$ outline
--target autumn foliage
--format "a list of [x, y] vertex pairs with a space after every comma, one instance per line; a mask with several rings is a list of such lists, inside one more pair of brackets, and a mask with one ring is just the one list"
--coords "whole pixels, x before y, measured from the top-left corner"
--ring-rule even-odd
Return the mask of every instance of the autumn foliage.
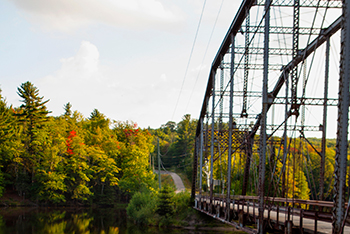
[[49, 101], [43, 101], [43, 97], [39, 97], [39, 90], [32, 84], [26, 81], [18, 90], [23, 103], [20, 107], [8, 107], [3, 98], [0, 95], [0, 108], [2, 108], [2, 115], [0, 112], [0, 162], [2, 166], [0, 172], [0, 197], [5, 186], [16, 189], [19, 195], [43, 203], [84, 203], [89, 204], [94, 203], [111, 204], [116, 201], [127, 199], [142, 187], [151, 188], [154, 184], [154, 175], [149, 166], [149, 154], [153, 150], [152, 137], [147, 130], [139, 128], [136, 123], [112, 121], [95, 108], [87, 119], [77, 111], [72, 111], [70, 102], [65, 105], [63, 114], [56, 117], [50, 116], [45, 104]]

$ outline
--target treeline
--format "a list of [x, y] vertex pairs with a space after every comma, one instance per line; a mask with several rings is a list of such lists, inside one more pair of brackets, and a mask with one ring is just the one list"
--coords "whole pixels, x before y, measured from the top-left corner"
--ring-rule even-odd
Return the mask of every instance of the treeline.
[[[192, 115], [186, 114], [179, 123], [177, 123], [170, 121], [163, 125], [157, 129], [148, 129], [154, 137], [153, 143], [157, 148], [157, 141], [159, 138], [159, 148], [161, 161], [162, 165], [165, 169], [169, 170], [169, 169], [177, 171], [184, 172], [190, 181], [192, 179], [193, 161], [193, 156], [195, 145], [195, 137], [197, 124], [197, 120], [190, 117]], [[157, 149], [153, 152], [152, 156], [155, 168], [157, 168], [158, 164], [157, 157], [158, 150]]]
[[82, 203], [89, 204], [97, 202], [107, 204], [128, 197], [143, 187], [148, 188], [155, 186], [155, 179], [149, 163], [150, 154], [154, 149], [153, 138], [147, 129], [141, 129], [135, 123], [112, 121], [95, 108], [87, 119], [77, 111], [72, 111], [72, 105], [68, 102], [64, 107], [63, 114], [57, 117], [49, 116], [49, 111], [45, 106], [48, 101], [39, 95], [39, 90], [30, 82], [25, 82], [19, 87], [17, 92], [23, 104], [19, 107], [9, 106], [0, 91], [0, 198], [6, 189], [16, 190], [21, 197], [44, 203], [58, 204], [67, 203]]

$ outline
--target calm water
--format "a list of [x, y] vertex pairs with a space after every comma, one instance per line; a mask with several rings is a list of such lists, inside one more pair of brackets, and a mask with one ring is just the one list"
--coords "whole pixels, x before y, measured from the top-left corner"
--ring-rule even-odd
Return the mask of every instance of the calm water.
[[17, 234], [35, 234], [59, 234], [63, 233], [86, 234], [154, 234], [165, 234], [186, 233], [201, 234], [218, 233], [211, 231], [200, 232], [175, 229], [171, 230], [160, 229], [152, 227], [139, 227], [126, 219], [126, 209], [78, 209], [26, 208], [0, 208], [0, 234]]

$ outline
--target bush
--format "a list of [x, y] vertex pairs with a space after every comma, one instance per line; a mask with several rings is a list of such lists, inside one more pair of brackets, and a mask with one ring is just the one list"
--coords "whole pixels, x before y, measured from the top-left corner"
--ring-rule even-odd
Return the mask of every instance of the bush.
[[190, 193], [186, 192], [182, 192], [177, 194], [173, 197], [174, 205], [174, 212], [176, 213], [180, 213], [188, 209], [188, 208], [192, 209], [190, 205], [190, 200], [191, 198]]
[[146, 225], [151, 223], [155, 212], [157, 208], [157, 205], [155, 196], [150, 192], [138, 192], [133, 195], [133, 196], [129, 203], [127, 208], [127, 212], [128, 216], [134, 220], [137, 224], [142, 224]]

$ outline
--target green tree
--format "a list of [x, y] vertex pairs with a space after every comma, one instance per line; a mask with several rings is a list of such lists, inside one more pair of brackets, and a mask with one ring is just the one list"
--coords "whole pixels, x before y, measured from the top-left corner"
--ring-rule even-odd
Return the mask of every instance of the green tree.
[[153, 139], [150, 133], [146, 130], [137, 127], [137, 124], [130, 123], [116, 122], [113, 130], [118, 140], [119, 140], [120, 154], [117, 160], [117, 166], [121, 169], [119, 175], [119, 186], [122, 191], [132, 194], [145, 187], [151, 189], [155, 184], [154, 175], [149, 166], [149, 155], [154, 149], [152, 142]]
[[41, 143], [38, 139], [40, 138], [41, 131], [47, 121], [47, 115], [49, 112], [45, 105], [49, 100], [43, 101], [43, 97], [40, 97], [38, 88], [28, 81], [22, 84], [18, 89], [18, 94], [22, 99], [21, 111], [17, 115], [22, 123], [23, 129], [22, 141], [25, 147], [25, 154], [23, 158], [23, 162], [25, 169], [31, 174], [31, 178], [32, 183], [34, 182], [35, 170], [39, 163], [42, 150]]
[[71, 111], [72, 106], [70, 102], [69, 102], [65, 104], [64, 107], [65, 112], [64, 115], [66, 117], [71, 117], [72, 113], [72, 109]]
[[134, 220], [137, 224], [147, 224], [151, 223], [152, 218], [153, 218], [157, 208], [156, 198], [152, 192], [148, 191], [144, 191], [142, 192], [136, 192], [133, 196], [129, 203], [127, 208], [127, 212], [128, 216]]
[[13, 144], [10, 139], [14, 136], [14, 128], [13, 124], [14, 120], [11, 114], [10, 108], [8, 107], [7, 106], [6, 102], [2, 96], [1, 92], [2, 92], [0, 88], [0, 153], [1, 157], [0, 164], [0, 197], [2, 196], [4, 191], [5, 185], [4, 173], [2, 170], [6, 169], [2, 167], [9, 163], [12, 159], [12, 157], [9, 157], [9, 150], [12, 148]]
[[161, 216], [170, 216], [173, 214], [174, 210], [174, 201], [173, 203], [174, 192], [172, 188], [168, 185], [166, 185], [162, 187], [158, 194], [158, 203], [156, 212]]

